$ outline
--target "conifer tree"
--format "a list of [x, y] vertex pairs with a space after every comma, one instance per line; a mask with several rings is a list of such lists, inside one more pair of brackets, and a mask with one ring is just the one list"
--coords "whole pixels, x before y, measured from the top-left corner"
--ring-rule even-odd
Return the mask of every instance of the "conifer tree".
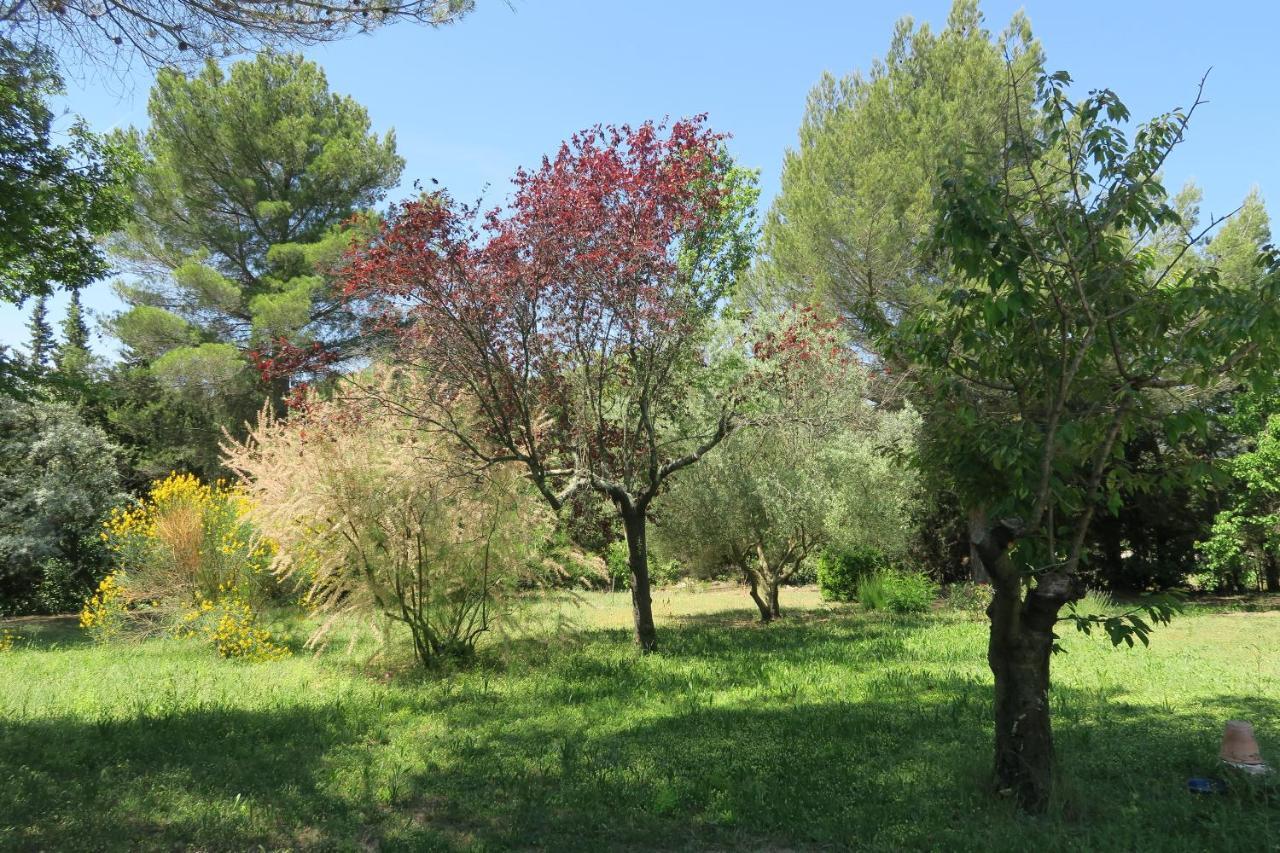
[[70, 375], [84, 372], [92, 358], [90, 346], [90, 332], [85, 318], [79, 288], [72, 290], [66, 313], [61, 325], [62, 341], [54, 351], [53, 359], [59, 372]]
[[[372, 134], [367, 112], [352, 99], [331, 93], [322, 69], [298, 56], [266, 53], [224, 71], [212, 62], [191, 77], [170, 69], [159, 72], [149, 103], [150, 129], [122, 135], [139, 153], [142, 165], [133, 189], [135, 221], [114, 241], [113, 250], [139, 277], [116, 288], [130, 309], [111, 320], [113, 331], [125, 343], [127, 360], [148, 365], [163, 385], [198, 396], [254, 393], [254, 361], [278, 366], [283, 357], [321, 347], [339, 357], [351, 354], [359, 339], [354, 307], [333, 299], [329, 276], [369, 209], [397, 182], [404, 162], [395, 152], [394, 134]], [[273, 376], [268, 392], [278, 404], [288, 390], [287, 377]]]
[[47, 297], [41, 294], [34, 301], [31, 318], [28, 325], [31, 335], [29, 347], [29, 363], [34, 370], [41, 371], [48, 367], [54, 346], [53, 332], [48, 320]]

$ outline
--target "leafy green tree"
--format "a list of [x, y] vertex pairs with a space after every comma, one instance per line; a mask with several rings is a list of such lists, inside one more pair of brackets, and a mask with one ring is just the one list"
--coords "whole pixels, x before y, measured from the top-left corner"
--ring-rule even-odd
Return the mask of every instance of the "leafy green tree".
[[[838, 79], [826, 74], [810, 93], [796, 149], [786, 152], [779, 193], [765, 221], [761, 260], [750, 279], [749, 301], [761, 304], [819, 304], [844, 318], [856, 341], [881, 360], [890, 356], [873, 345], [875, 337], [896, 320], [929, 303], [949, 274], [944, 261], [928, 248], [943, 167], [959, 155], [969, 167], [994, 170], [1003, 126], [1031, 110], [1035, 90], [1030, 80], [1043, 64], [1042, 51], [1024, 14], [1016, 14], [999, 36], [986, 29], [976, 0], [956, 0], [940, 33], [904, 17], [897, 25], [887, 55], [868, 70]], [[922, 536], [914, 551], [953, 563], [965, 535], [962, 521], [940, 523], [938, 515], [920, 503]], [[937, 510], [950, 509], [956, 488], [946, 470], [925, 472]], [[980, 563], [971, 553], [968, 565], [976, 580], [985, 580]], [[957, 571], [950, 564], [933, 567], [947, 575]], [[885, 364], [901, 376], [903, 365]], [[901, 386], [886, 382], [885, 390]]]
[[1226, 466], [1233, 480], [1234, 492], [1230, 505], [1215, 516], [1209, 537], [1199, 544], [1204, 553], [1212, 585], [1235, 591], [1264, 586], [1269, 592], [1280, 592], [1280, 417], [1272, 416], [1256, 439], [1255, 448], [1229, 460]]
[[455, 22], [472, 9], [474, 0], [352, 0], [348, 2], [313, 0], [303, 3], [216, 2], [206, 3], [195, 0], [114, 0], [108, 6], [88, 0], [61, 0], [57, 3], [0, 0], [0, 22], [21, 40], [58, 46], [66, 57], [75, 55], [109, 65], [125, 65], [136, 56], [152, 67], [167, 67], [186, 61], [216, 59], [269, 46], [324, 43], [375, 29], [385, 24], [405, 20], [436, 27]]
[[[1119, 440], [1125, 475], [1117, 486], [1122, 505], [1096, 519], [1091, 528], [1088, 572], [1090, 585], [1135, 590], [1183, 585], [1200, 571], [1198, 543], [1210, 539], [1217, 512], [1233, 505], [1239, 486], [1220, 461], [1251, 449], [1269, 414], [1276, 412], [1274, 395], [1243, 390], [1229, 376], [1205, 389], [1188, 389], [1177, 395], [1154, 395], [1147, 403], [1171, 414], [1199, 409], [1208, 415], [1207, 429], [1170, 442], [1159, 427], [1161, 417], [1150, 420]], [[1227, 287], [1253, 289], [1264, 272], [1256, 263], [1271, 238], [1267, 214], [1259, 193], [1254, 189], [1234, 215], [1218, 229], [1203, 251], [1183, 251], [1176, 269], [1183, 275], [1192, 267], [1216, 269], [1220, 282]], [[1185, 246], [1185, 233], [1199, 231], [1201, 191], [1189, 184], [1171, 201], [1180, 221], [1164, 227], [1153, 245], [1169, 261]]]
[[63, 403], [7, 401], [0, 409], [0, 611], [8, 614], [45, 610], [76, 600], [89, 591], [106, 562], [97, 538], [98, 524], [110, 507], [123, 498], [117, 466], [119, 451], [100, 428], [85, 423], [73, 408]]
[[154, 371], [145, 365], [118, 363], [110, 366], [100, 381], [92, 384], [89, 409], [114, 441], [122, 447], [125, 461], [125, 487], [135, 492], [172, 471], [191, 472], [207, 482], [229, 475], [221, 462], [219, 444], [224, 438], [223, 426], [234, 433], [236, 426], [251, 422], [261, 407], [261, 399], [252, 393], [252, 388], [215, 389], [210, 393], [202, 393], [195, 389], [173, 390], [158, 379]]
[[[279, 366], [284, 356], [309, 353], [314, 345], [340, 357], [352, 354], [359, 338], [355, 307], [333, 298], [329, 274], [362, 224], [352, 225], [396, 183], [404, 162], [395, 152], [394, 136], [373, 134], [367, 112], [352, 99], [331, 93], [321, 68], [296, 56], [266, 53], [223, 71], [212, 61], [190, 78], [174, 70], [161, 70], [149, 101], [150, 126], [145, 135], [134, 131], [121, 136], [138, 150], [142, 164], [133, 188], [135, 219], [114, 242], [113, 250], [139, 277], [116, 288], [131, 309], [114, 318], [110, 326], [126, 346], [127, 359], [150, 365], [160, 384], [197, 398], [242, 393], [252, 386], [252, 361]], [[288, 376], [270, 375], [270, 396], [278, 407], [288, 389]]]
[[891, 412], [866, 405], [867, 370], [854, 359], [843, 337], [805, 312], [785, 320], [766, 334], [757, 350], [771, 349], [770, 380], [759, 389], [750, 416], [755, 425], [732, 434], [715, 453], [677, 477], [658, 508], [655, 528], [658, 545], [704, 574], [717, 574], [727, 569], [741, 575], [764, 623], [780, 617], [779, 588], [797, 573], [814, 552], [829, 546], [871, 546], [882, 552], [901, 553], [906, 544], [913, 478], [901, 459], [912, 446], [916, 417], [909, 408]]
[[77, 121], [63, 134], [55, 133], [50, 99], [64, 91], [50, 52], [38, 49], [25, 49], [0, 37], [0, 299], [20, 305], [29, 296], [50, 295], [57, 286], [80, 287], [103, 275], [108, 267], [95, 237], [117, 226], [127, 209], [121, 182], [129, 163], [118, 148], [90, 132], [82, 121]]
[[28, 360], [32, 368], [38, 371], [47, 369], [51, 362], [51, 356], [54, 350], [53, 330], [48, 321], [47, 296], [42, 294], [35, 298], [28, 327], [31, 336], [28, 348], [29, 352]]
[[[1200, 409], [1153, 405], [1155, 397], [1192, 396], [1222, 380], [1268, 382], [1280, 335], [1280, 260], [1265, 252], [1252, 261], [1260, 274], [1243, 283], [1229, 282], [1210, 264], [1184, 263], [1205, 232], [1189, 233], [1158, 179], [1159, 169], [1184, 135], [1193, 107], [1155, 118], [1127, 137], [1128, 111], [1113, 93], [1101, 89], [1077, 104], [1068, 99], [1066, 73], [1040, 78], [1037, 117], [1008, 123], [1000, 135], [1001, 157], [995, 181], [990, 170], [959, 162], [943, 181], [935, 245], [950, 265], [947, 284], [932, 302], [887, 330], [880, 340], [898, 361], [907, 363], [925, 419], [922, 449], [929, 463], [953, 472], [969, 515], [971, 540], [994, 585], [988, 659], [995, 678], [996, 778], [1031, 812], [1045, 808], [1050, 792], [1052, 744], [1048, 702], [1049, 664], [1062, 607], [1083, 595], [1081, 575], [1091, 523], [1099, 508], [1118, 508], [1123, 500], [1122, 440], [1144, 426], [1157, 428], [1171, 447], [1207, 425]], [[1145, 640], [1151, 627], [1138, 611], [1106, 618], [1071, 613], [1082, 630], [1101, 623], [1115, 642]], [[1168, 620], [1169, 606], [1151, 603], [1146, 618]]]

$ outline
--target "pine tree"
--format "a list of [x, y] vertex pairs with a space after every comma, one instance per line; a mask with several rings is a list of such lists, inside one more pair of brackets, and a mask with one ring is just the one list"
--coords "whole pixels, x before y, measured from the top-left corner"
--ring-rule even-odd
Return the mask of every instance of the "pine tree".
[[[320, 347], [343, 358], [360, 344], [356, 314], [336, 299], [328, 276], [353, 237], [351, 218], [370, 210], [398, 180], [404, 162], [395, 152], [394, 136], [372, 134], [367, 111], [352, 99], [331, 93], [321, 67], [296, 56], [265, 53], [224, 70], [212, 62], [191, 77], [172, 70], [160, 71], [149, 100], [150, 129], [123, 134], [121, 142], [135, 148], [142, 163], [134, 188], [135, 217], [112, 247], [119, 258], [134, 265], [139, 279], [116, 288], [131, 309], [113, 318], [112, 329], [126, 346], [126, 359], [148, 364], [164, 386], [190, 394], [257, 395], [251, 363], [257, 355], [274, 363], [282, 351]], [[288, 384], [284, 379], [268, 389], [274, 401], [282, 400]]]
[[61, 325], [63, 340], [54, 353], [53, 359], [59, 372], [70, 374], [82, 372], [92, 359], [89, 328], [85, 319], [79, 289], [73, 289], [66, 313]]
[[34, 370], [41, 371], [48, 368], [54, 347], [53, 331], [48, 321], [47, 296], [41, 295], [35, 298], [31, 318], [28, 325], [31, 335], [29, 347], [29, 363]]

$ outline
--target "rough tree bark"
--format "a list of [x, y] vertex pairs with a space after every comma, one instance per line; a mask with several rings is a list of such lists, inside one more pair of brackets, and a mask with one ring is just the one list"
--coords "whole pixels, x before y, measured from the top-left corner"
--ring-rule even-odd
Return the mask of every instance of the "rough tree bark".
[[[793, 548], [789, 547], [778, 564], [771, 564], [763, 544], [756, 543], [756, 569], [751, 568], [746, 562], [742, 562], [742, 569], [748, 584], [750, 596], [760, 612], [761, 622], [768, 623], [781, 617], [779, 601], [780, 585], [791, 576], [803, 557], [795, 558]], [[794, 560], [791, 571], [785, 571], [789, 560]], [[763, 586], [763, 596], [760, 594]]]
[[1015, 536], [1003, 523], [971, 523], [974, 548], [991, 577], [995, 595], [987, 611], [991, 623], [987, 658], [995, 684], [995, 782], [998, 790], [1012, 792], [1027, 813], [1042, 813], [1048, 804], [1052, 787], [1053, 747], [1048, 695], [1055, 624], [1062, 606], [1082, 596], [1083, 584], [1075, 573], [1051, 572], [1038, 576], [1036, 585], [1023, 594], [1023, 580], [1009, 559], [1008, 550]]
[[991, 577], [986, 567], [976, 544], [978, 538], [976, 529], [986, 524], [986, 516], [977, 510], [972, 510], [969, 519], [970, 543], [970, 572], [972, 582], [980, 584], [991, 584]]

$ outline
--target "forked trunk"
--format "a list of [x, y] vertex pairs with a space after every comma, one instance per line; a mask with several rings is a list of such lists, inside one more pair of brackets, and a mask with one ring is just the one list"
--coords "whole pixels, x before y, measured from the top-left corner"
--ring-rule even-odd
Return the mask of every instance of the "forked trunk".
[[760, 595], [759, 588], [759, 581], [755, 572], [748, 569], [744, 569], [744, 573], [748, 586], [748, 590], [752, 599], [759, 611], [761, 622], [768, 623], [773, 618], [773, 614], [768, 603], [765, 598]]
[[636, 642], [644, 653], [655, 651], [657, 647], [656, 634], [653, 618], [649, 575], [647, 562], [646, 521], [643, 508], [629, 509], [621, 509], [628, 550], [628, 560], [631, 579], [633, 611]]
[[[762, 621], [766, 623], [781, 617], [778, 600], [783, 568], [785, 561], [777, 565], [771, 565], [766, 549], [762, 543], [756, 543], [756, 556], [757, 566], [755, 571], [747, 570], [751, 577], [751, 593], [760, 611]], [[764, 598], [758, 594], [757, 585], [764, 587]]]
[[990, 619], [988, 662], [994, 677], [995, 758], [994, 773], [997, 790], [1013, 793], [1023, 811], [1035, 814], [1045, 811], [1052, 791], [1053, 745], [1049, 705], [1050, 661], [1054, 640], [1054, 630], [1060, 608], [1083, 593], [1081, 580], [1074, 574], [1053, 571], [1039, 576], [1036, 586], [1023, 595], [1023, 581], [1006, 553], [1011, 539], [1001, 531], [971, 528], [975, 548], [992, 579], [994, 594], [987, 612]]

